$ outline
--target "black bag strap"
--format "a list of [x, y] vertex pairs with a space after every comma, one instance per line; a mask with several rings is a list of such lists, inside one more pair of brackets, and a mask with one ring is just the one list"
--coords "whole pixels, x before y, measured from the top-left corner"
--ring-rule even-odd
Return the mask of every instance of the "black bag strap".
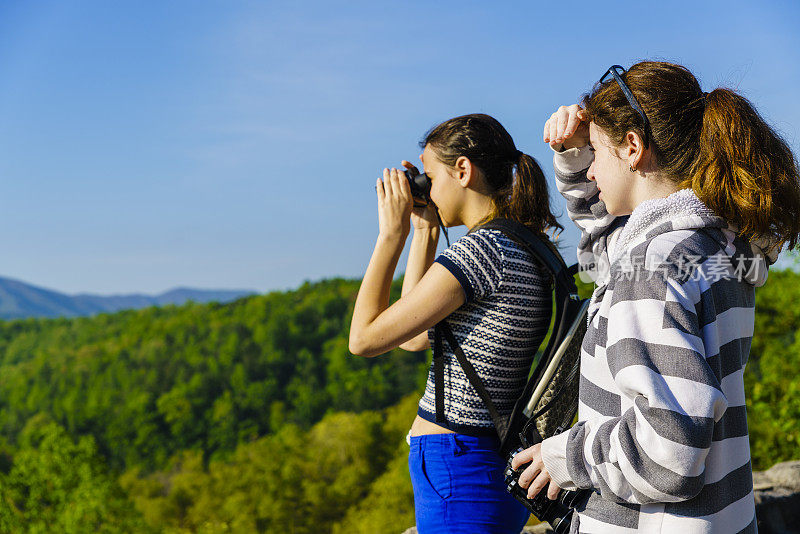
[[574, 288], [575, 284], [572, 271], [578, 266], [568, 267], [555, 247], [545, 234], [537, 234], [522, 224], [512, 219], [496, 218], [471, 230], [471, 232], [481, 229], [494, 229], [499, 230], [516, 242], [528, 250], [535, 260], [539, 261], [544, 268], [553, 276], [556, 283], [563, 288]]
[[438, 323], [435, 327], [434, 343], [433, 362], [435, 397], [436, 421], [437, 424], [445, 424], [446, 422], [444, 411], [444, 367], [442, 345], [442, 333]]
[[[436, 408], [436, 419], [437, 423], [445, 421], [444, 412], [444, 401], [443, 355], [441, 351], [441, 336], [444, 335], [459, 364], [462, 368], [468, 380], [484, 403], [493, 421], [498, 436], [502, 441], [507, 429], [507, 419], [501, 416], [479, 376], [459, 345], [450, 327], [444, 319], [435, 326], [434, 361], [434, 373]], [[439, 366], [435, 363], [439, 360]]]

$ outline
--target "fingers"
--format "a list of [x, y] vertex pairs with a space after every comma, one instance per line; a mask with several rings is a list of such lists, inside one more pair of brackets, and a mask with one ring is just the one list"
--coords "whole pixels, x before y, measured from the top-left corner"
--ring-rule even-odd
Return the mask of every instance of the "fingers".
[[383, 179], [384, 189], [387, 196], [392, 196], [393, 190], [390, 171], [388, 168], [384, 168], [383, 173]]
[[413, 164], [406, 160], [402, 160], [401, 163], [406, 169], [410, 170], [414, 170], [418, 172], [419, 172], [416, 166], [413, 165]]
[[[570, 113], [568, 115], [568, 119], [564, 129], [564, 139], [571, 137], [574, 133], [581, 121], [578, 114], [578, 109], [570, 110]], [[570, 106], [570, 108], [576, 107], [578, 106]]]
[[548, 486], [547, 496], [549, 500], [554, 500], [557, 498], [561, 488], [551, 479]]
[[404, 172], [394, 168], [390, 169], [386, 168], [383, 171], [383, 196], [380, 196], [381, 199], [391, 199], [396, 198], [406, 202], [411, 202], [411, 190]]
[[[579, 128], [585, 128], [585, 123], [588, 122], [588, 114], [577, 103], [569, 106], [560, 106], [557, 111], [552, 114], [550, 118], [546, 121], [543, 133], [543, 139], [556, 149], [568, 139], [572, 138]], [[585, 136], [585, 131], [580, 134]]]
[[528, 467], [521, 473], [518, 482], [521, 487], [526, 488], [534, 479], [542, 469], [543, 465], [540, 452], [541, 444], [537, 444], [522, 451], [516, 455], [512, 461], [512, 467], [515, 469], [521, 465], [529, 463]]
[[379, 202], [383, 202], [383, 201], [385, 197], [385, 193], [384, 186], [382, 180], [378, 177], [376, 184], [376, 189], [377, 195]]
[[572, 137], [580, 126], [586, 127], [583, 123], [588, 122], [589, 114], [578, 105], [575, 104], [568, 107], [569, 118], [564, 133], [565, 139]]
[[564, 136], [570, 115], [569, 109], [563, 106], [561, 106], [558, 111], [558, 113], [555, 142], [562, 143], [564, 139]]
[[540, 471], [528, 489], [528, 498], [531, 499], [538, 495], [541, 490], [550, 483], [550, 478], [549, 474], [545, 471]]
[[531, 484], [538, 476], [542, 470], [542, 464], [539, 462], [531, 462], [520, 475], [518, 481], [519, 486], [523, 488], [523, 489], [528, 488]]
[[399, 195], [402, 199], [411, 199], [411, 193], [410, 186], [407, 179], [404, 171], [395, 169], [393, 168], [391, 172], [392, 177], [394, 181], [393, 185], [395, 193]]
[[534, 446], [519, 452], [513, 457], [512, 462], [512, 467], [515, 471], [521, 466], [532, 461], [533, 457]]
[[550, 141], [549, 132], [550, 134], [550, 124], [553, 119], [552, 115], [545, 123], [544, 127], [543, 136], [543, 141], [547, 143], [551, 142]]
[[554, 143], [558, 143], [557, 139], [558, 137], [558, 122], [559, 118], [558, 115], [558, 111], [551, 116], [550, 125], [549, 137], [549, 141], [551, 145]]

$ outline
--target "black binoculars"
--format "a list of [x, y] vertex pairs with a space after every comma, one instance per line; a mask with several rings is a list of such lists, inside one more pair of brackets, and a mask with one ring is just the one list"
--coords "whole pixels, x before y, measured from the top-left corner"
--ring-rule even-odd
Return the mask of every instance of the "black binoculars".
[[409, 184], [412, 196], [414, 200], [414, 207], [426, 207], [430, 201], [431, 179], [424, 173], [420, 173], [414, 168], [405, 171], [407, 180]]

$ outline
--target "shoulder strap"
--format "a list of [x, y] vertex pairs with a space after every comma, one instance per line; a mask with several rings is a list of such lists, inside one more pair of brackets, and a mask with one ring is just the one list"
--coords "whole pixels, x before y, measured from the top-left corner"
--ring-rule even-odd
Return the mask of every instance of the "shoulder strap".
[[556, 283], [563, 288], [575, 288], [575, 283], [573, 277], [576, 266], [568, 267], [555, 247], [544, 234], [537, 234], [522, 224], [511, 219], [496, 218], [472, 230], [476, 231], [480, 229], [494, 229], [502, 232], [527, 250], [553, 277]]
[[444, 320], [435, 326], [434, 337], [433, 360], [434, 384], [435, 399], [436, 419], [436, 424], [442, 424], [446, 423], [444, 411], [444, 367], [442, 347], [442, 331], [440, 327]]
[[479, 376], [459, 345], [451, 329], [445, 319], [435, 326], [434, 359], [433, 357], [436, 412], [436, 423], [445, 423], [444, 408], [444, 391], [443, 358], [441, 340], [443, 334], [471, 385], [473, 386], [489, 412], [495, 426], [496, 431], [501, 440], [506, 435], [507, 419], [501, 416]]

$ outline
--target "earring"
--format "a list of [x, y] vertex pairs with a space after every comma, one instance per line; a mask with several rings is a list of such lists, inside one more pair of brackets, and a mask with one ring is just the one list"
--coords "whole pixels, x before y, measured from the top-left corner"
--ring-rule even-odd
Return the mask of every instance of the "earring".
[[636, 168], [635, 170], [632, 166], [633, 165], [629, 166], [630, 172], [635, 172]]

